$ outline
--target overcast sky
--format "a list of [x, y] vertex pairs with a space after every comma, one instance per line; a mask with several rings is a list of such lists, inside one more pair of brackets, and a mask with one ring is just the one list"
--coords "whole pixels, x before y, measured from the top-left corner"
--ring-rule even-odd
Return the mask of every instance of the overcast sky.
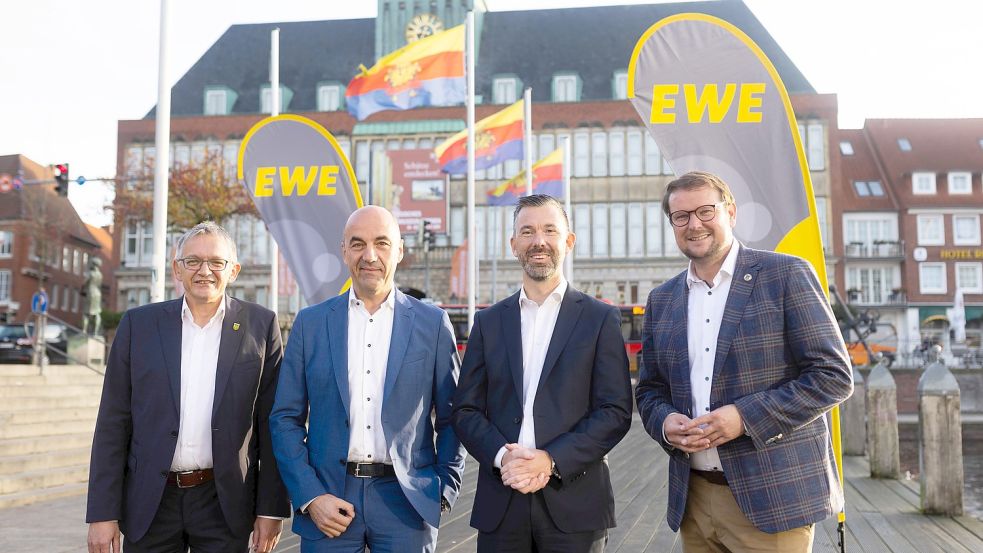
[[[3, 0], [0, 4], [0, 155], [20, 153], [42, 164], [70, 162], [72, 177], [112, 177], [115, 171], [117, 120], [141, 118], [156, 103], [159, 17], [159, 1], [148, 0]], [[927, 2], [836, 0], [746, 0], [747, 4], [819, 93], [837, 93], [841, 128], [860, 128], [865, 118], [906, 117], [983, 117], [983, 66], [980, 62], [983, 51], [983, 2], [947, 0]], [[169, 48], [170, 84], [174, 84], [231, 24], [244, 23], [374, 17], [377, 2], [329, 0], [169, 0], [172, 23]], [[100, 208], [111, 196], [103, 185], [93, 183], [71, 186], [70, 196], [85, 220], [99, 225], [109, 221]], [[650, 2], [561, 0], [486, 0], [490, 11]]]

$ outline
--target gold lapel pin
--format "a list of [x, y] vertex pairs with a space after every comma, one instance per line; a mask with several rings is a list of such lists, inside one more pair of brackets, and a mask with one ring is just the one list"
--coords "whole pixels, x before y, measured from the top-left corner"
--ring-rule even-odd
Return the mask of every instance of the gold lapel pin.
[[750, 274], [745, 274], [744, 276], [744, 280], [747, 282], [751, 281], [752, 279], [752, 275]]
[[235, 331], [239, 330], [240, 326], [240, 323], [238, 322], [234, 322], [232, 326], [233, 330]]

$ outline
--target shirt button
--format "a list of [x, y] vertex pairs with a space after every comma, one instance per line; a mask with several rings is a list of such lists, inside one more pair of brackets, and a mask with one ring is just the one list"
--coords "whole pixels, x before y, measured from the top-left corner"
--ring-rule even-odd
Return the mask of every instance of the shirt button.
[[370, 374], [371, 372], [371, 370], [366, 370], [366, 374]]
[[371, 344], [368, 344], [367, 347], [370, 348], [371, 348]]
[[365, 399], [367, 400], [365, 401], [371, 401], [371, 398], [369, 397]]
[[709, 407], [705, 407], [705, 411], [709, 411], [710, 409]]
[[706, 319], [706, 323], [710, 323], [710, 319], [708, 319], [710, 318]]
[[710, 350], [710, 348], [708, 347], [704, 349], [706, 350], [704, 351], [709, 352]]
[[372, 428], [371, 425], [366, 425], [368, 426], [365, 428], [370, 429]]
[[370, 323], [375, 321], [373, 320], [375, 319], [370, 318], [369, 321]]
[[372, 458], [372, 455], [370, 454], [367, 455], [368, 458]]
[[705, 381], [709, 381], [709, 377], [705, 377]]
[[712, 295], [712, 291], [708, 291], [708, 295]]

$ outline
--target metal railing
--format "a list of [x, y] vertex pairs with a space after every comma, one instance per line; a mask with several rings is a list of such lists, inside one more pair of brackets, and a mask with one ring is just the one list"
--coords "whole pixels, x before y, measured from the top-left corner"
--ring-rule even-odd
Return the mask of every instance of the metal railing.
[[43, 315], [39, 314], [34, 315], [25, 322], [25, 330], [30, 337], [29, 322], [33, 320], [34, 322], [35, 335], [32, 339], [37, 340], [38, 329], [42, 329], [42, 333], [46, 322], [42, 323], [41, 318], [43, 317], [48, 320], [57, 323], [65, 328], [66, 332], [66, 350], [63, 350], [53, 345], [46, 340], [43, 341], [45, 350], [42, 354], [45, 358], [36, 360], [43, 370], [44, 366], [48, 364], [47, 355], [49, 351], [57, 354], [65, 358], [66, 362], [84, 366], [100, 375], [105, 375], [104, 371], [101, 367], [93, 366], [88, 359], [80, 359], [68, 353], [67, 349], [67, 345], [71, 337], [81, 335], [99, 342], [105, 350], [107, 343], [102, 336], [90, 335], [86, 333], [81, 329], [57, 317], [47, 313]]
[[876, 241], [872, 243], [854, 242], [850, 242], [845, 245], [845, 257], [850, 258], [882, 259], [889, 258], [903, 258], [905, 250], [903, 241]]

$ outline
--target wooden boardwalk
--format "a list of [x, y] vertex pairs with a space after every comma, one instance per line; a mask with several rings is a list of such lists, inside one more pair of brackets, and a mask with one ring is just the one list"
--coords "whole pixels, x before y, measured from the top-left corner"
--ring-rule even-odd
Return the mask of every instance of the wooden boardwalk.
[[[847, 509], [847, 551], [871, 553], [983, 553], [983, 522], [973, 517], [943, 517], [922, 515], [919, 511], [918, 481], [874, 480], [869, 478], [869, 467], [866, 458], [848, 457], [844, 463]], [[667, 455], [645, 433], [636, 414], [630, 433], [610, 454], [610, 465], [615, 491], [618, 526], [609, 532], [606, 553], [669, 553], [682, 552], [678, 536], [669, 529], [665, 521], [667, 485]], [[437, 553], [473, 553], [476, 549], [476, 533], [468, 524], [474, 497], [477, 463], [468, 458], [462, 493], [451, 513], [441, 522]], [[817, 527], [814, 552], [831, 552], [839, 551], [835, 516]], [[275, 552], [299, 553], [299, 538], [287, 530]]]

